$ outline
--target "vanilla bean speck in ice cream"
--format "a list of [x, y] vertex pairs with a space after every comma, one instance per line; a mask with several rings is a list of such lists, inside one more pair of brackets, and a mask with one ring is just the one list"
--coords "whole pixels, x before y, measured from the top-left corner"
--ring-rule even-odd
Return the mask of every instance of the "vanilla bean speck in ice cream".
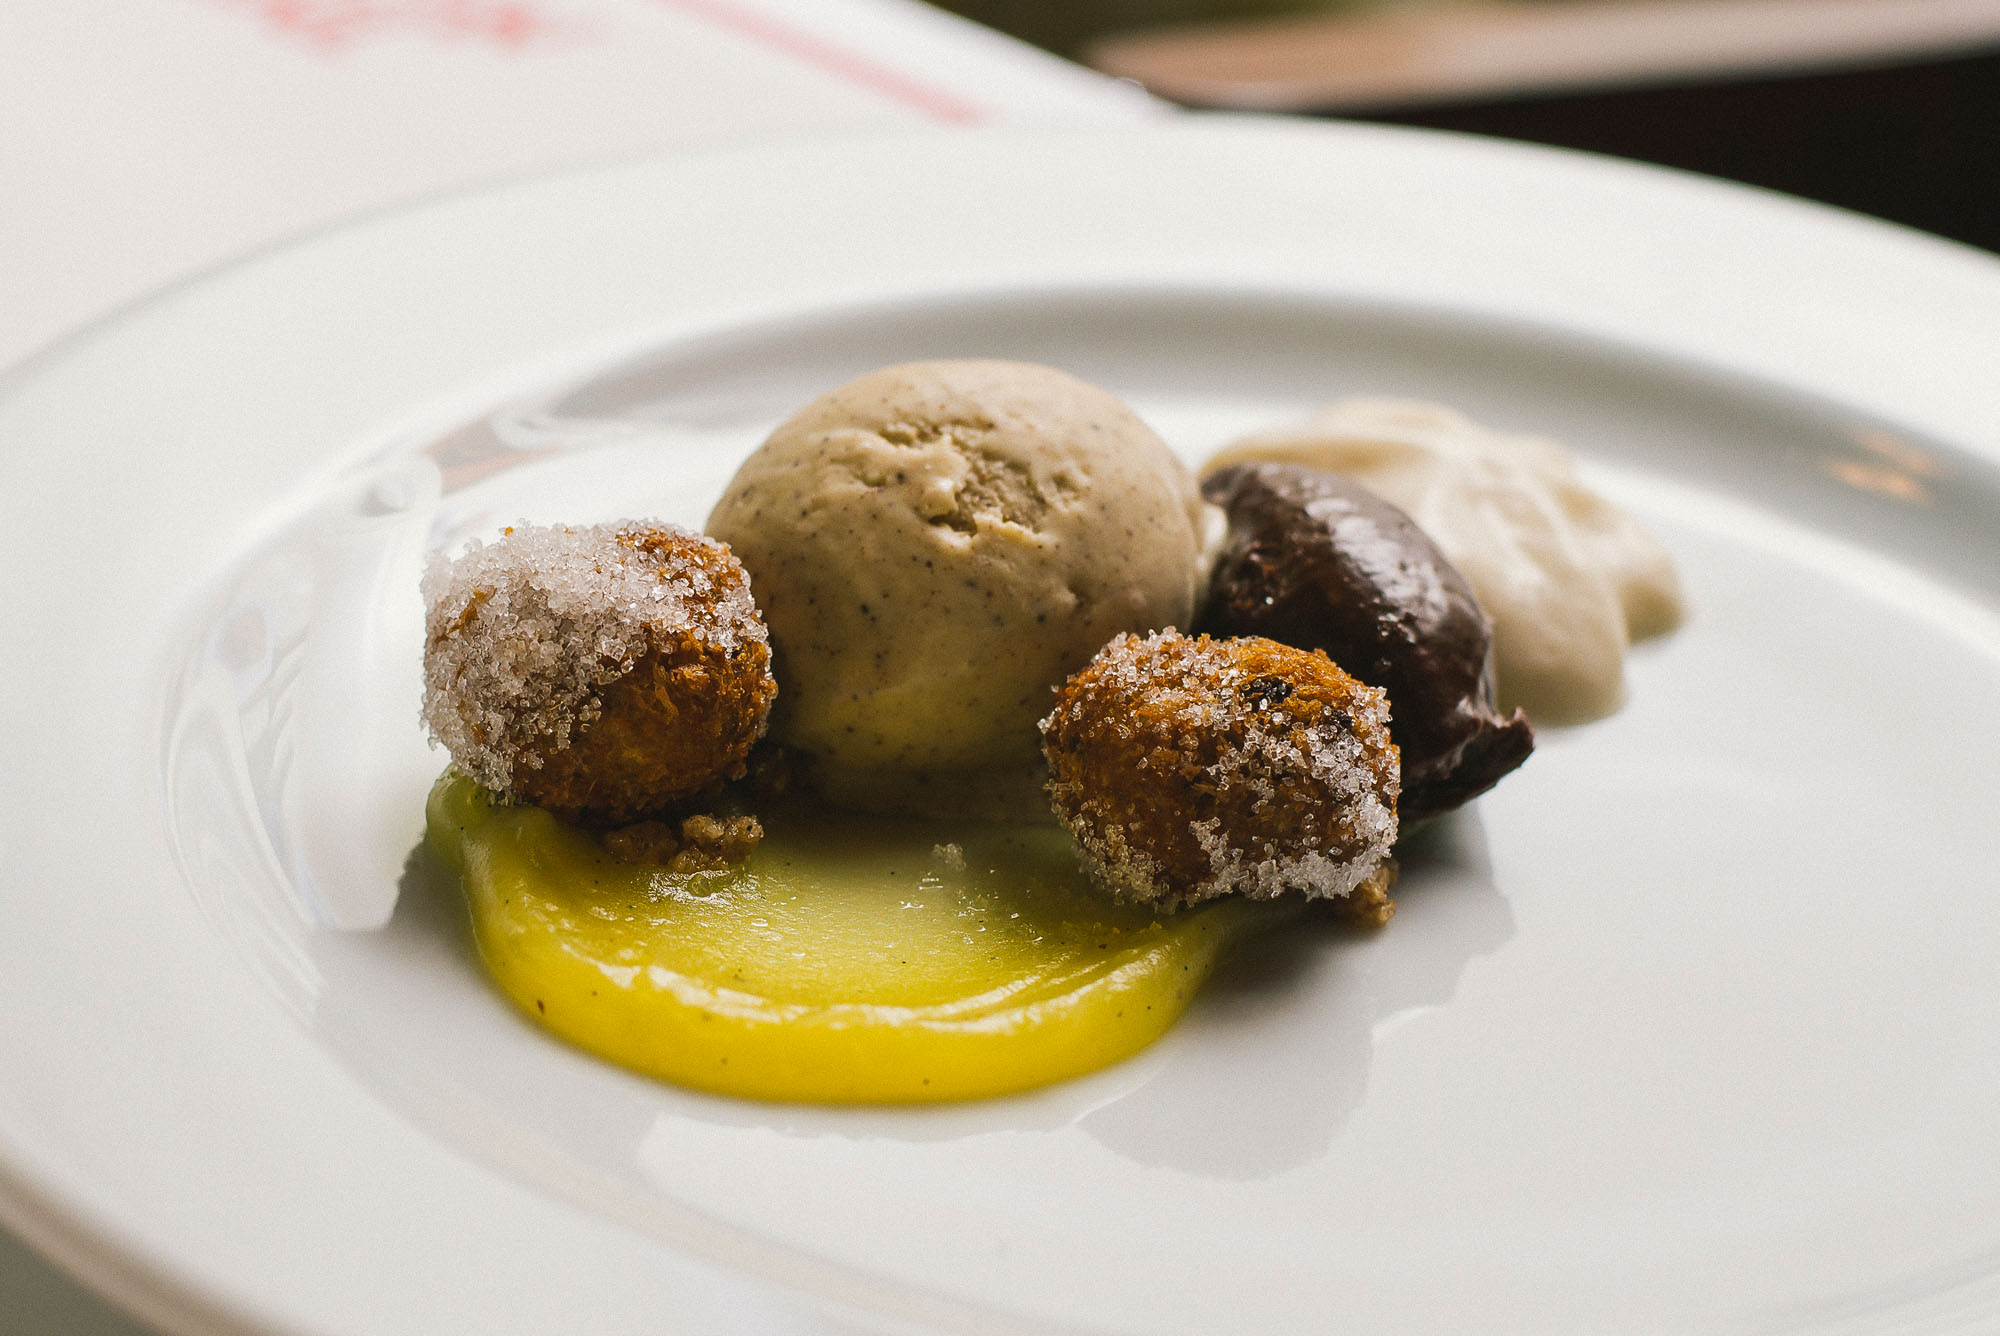
[[827, 393], [783, 425], [743, 464], [708, 520], [707, 532], [728, 543], [745, 567], [771, 633], [780, 689], [771, 736], [805, 754], [815, 786], [832, 801], [877, 809], [1001, 816], [1046, 811], [1036, 721], [1049, 709], [1052, 690], [1116, 634], [1190, 625], [1211, 541], [1221, 529], [1186, 466], [1127, 406], [1107, 392], [1052, 368], [1004, 360], [925, 361], [883, 368]]

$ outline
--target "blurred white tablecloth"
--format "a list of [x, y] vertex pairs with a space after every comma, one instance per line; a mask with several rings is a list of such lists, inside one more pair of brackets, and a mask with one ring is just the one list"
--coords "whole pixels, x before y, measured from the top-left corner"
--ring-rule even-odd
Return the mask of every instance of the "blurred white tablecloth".
[[0, 15], [0, 367], [139, 294], [245, 250], [358, 213], [473, 183], [656, 150], [831, 127], [1036, 120], [1106, 121], [1149, 114], [1144, 95], [913, 0], [6, 0]]
[[[375, 209], [491, 180], [646, 152], [832, 128], [925, 123], [1100, 122], [1150, 115], [1157, 109], [1144, 95], [911, 0], [4, 0], [0, 13], [0, 364], [7, 368], [121, 305], [240, 253]], [[0, 1232], [0, 1336], [134, 1336], [140, 1330]]]

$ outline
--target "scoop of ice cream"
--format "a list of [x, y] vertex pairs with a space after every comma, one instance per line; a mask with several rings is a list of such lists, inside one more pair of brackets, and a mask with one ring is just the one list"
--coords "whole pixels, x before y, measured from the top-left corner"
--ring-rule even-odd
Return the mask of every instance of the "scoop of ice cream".
[[807, 755], [814, 784], [832, 800], [867, 807], [996, 813], [1042, 809], [1037, 720], [1050, 707], [1051, 691], [1117, 633], [1188, 625], [1194, 609], [1208, 513], [1188, 469], [1128, 407], [1104, 391], [1046, 366], [977, 360], [913, 363], [880, 369], [822, 396], [777, 430], [741, 467], [706, 525], [742, 560], [771, 631], [780, 690], [771, 736]]
[[1629, 517], [1584, 485], [1566, 448], [1549, 439], [1495, 432], [1448, 408], [1414, 401], [1357, 398], [1338, 401], [1298, 427], [1246, 437], [1221, 451], [1205, 467], [1211, 473], [1239, 463], [1269, 460], [1336, 472], [1355, 479], [1408, 514], [1465, 576], [1493, 624], [1499, 701], [1543, 722], [1579, 721], [1609, 714], [1623, 700], [1623, 661], [1630, 642], [1673, 629], [1684, 615], [1678, 579], [1667, 553]]

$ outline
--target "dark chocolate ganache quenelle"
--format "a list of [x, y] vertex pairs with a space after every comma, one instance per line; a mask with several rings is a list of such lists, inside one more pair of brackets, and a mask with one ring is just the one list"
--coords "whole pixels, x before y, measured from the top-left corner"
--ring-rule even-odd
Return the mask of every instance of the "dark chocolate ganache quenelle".
[[1523, 762], [1533, 748], [1532, 729], [1520, 710], [1504, 718], [1494, 707], [1491, 624], [1462, 575], [1404, 512], [1338, 474], [1266, 462], [1226, 468], [1205, 479], [1203, 495], [1226, 510], [1230, 526], [1198, 629], [1216, 637], [1259, 636], [1308, 650], [1321, 649], [1356, 678], [1389, 694], [1391, 726], [1402, 755], [1401, 817], [1406, 823], [1444, 813], [1479, 795]]

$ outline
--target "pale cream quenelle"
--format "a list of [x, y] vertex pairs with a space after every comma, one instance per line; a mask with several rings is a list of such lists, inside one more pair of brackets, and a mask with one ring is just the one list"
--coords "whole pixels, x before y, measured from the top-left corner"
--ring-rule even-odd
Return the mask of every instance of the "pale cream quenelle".
[[1631, 642], [1671, 630], [1685, 615], [1678, 578], [1667, 553], [1628, 516], [1583, 484], [1567, 449], [1551, 439], [1495, 432], [1448, 408], [1418, 401], [1353, 397], [1336, 402], [1296, 427], [1249, 436], [1225, 448], [1207, 463], [1206, 471], [1261, 459], [1286, 462], [1350, 476], [1407, 512], [1467, 578], [1494, 625], [1496, 676], [1503, 705], [1519, 705], [1537, 722], [1574, 722], [1600, 717], [1616, 710], [1624, 698], [1623, 661]]
[[780, 427], [741, 467], [706, 524], [741, 559], [770, 630], [779, 689], [770, 735], [807, 755], [814, 784], [831, 801], [875, 809], [989, 815], [1045, 813], [1036, 721], [1052, 707], [1052, 689], [1118, 633], [1190, 625], [1215, 523], [1187, 467], [1128, 407], [1108, 393], [1060, 371], [1031, 364], [968, 359], [884, 367], [824, 395]]

